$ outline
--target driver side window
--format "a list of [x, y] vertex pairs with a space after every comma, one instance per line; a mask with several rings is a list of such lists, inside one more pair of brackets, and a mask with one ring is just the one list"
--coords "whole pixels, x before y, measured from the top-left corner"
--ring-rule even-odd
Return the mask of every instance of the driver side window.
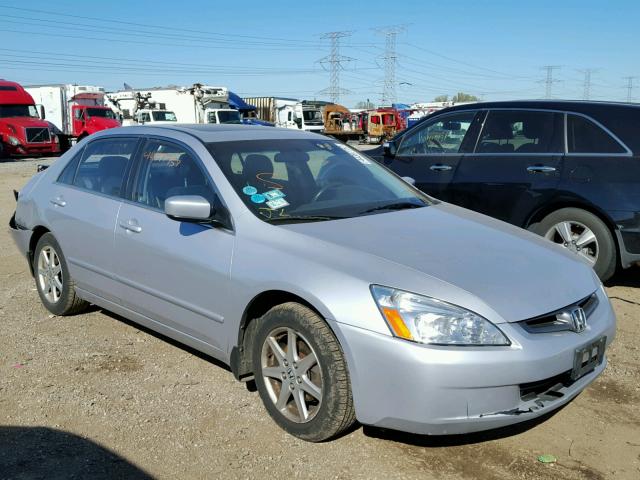
[[417, 155], [451, 153], [459, 153], [466, 137], [469, 131], [476, 112], [470, 111], [446, 115], [426, 122], [404, 137], [397, 151], [397, 155]]

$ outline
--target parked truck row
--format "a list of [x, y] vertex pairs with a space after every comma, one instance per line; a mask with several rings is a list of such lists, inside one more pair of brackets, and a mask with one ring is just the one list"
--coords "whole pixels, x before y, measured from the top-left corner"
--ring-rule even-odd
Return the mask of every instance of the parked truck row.
[[0, 80], [0, 156], [17, 155], [47, 155], [63, 151], [86, 136], [98, 131], [123, 125], [181, 123], [252, 124], [304, 130], [321, 133], [345, 141], [358, 141], [366, 143], [380, 143], [426, 115], [443, 107], [438, 104], [416, 104], [415, 108], [409, 106], [353, 111], [341, 105], [318, 101], [306, 101], [285, 97], [240, 97], [224, 87], [197, 83], [190, 86], [174, 86], [137, 89], [129, 87], [113, 92], [105, 92], [104, 87], [68, 84], [30, 85], [23, 88], [18, 83]]

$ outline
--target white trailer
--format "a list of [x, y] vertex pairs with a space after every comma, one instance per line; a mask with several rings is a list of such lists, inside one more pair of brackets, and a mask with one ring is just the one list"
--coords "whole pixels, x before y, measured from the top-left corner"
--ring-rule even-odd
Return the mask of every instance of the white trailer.
[[64, 149], [78, 139], [104, 129], [120, 126], [113, 111], [105, 105], [105, 91], [103, 87], [71, 84], [26, 85], [25, 89], [34, 99], [35, 103], [42, 106], [42, 113], [45, 119], [53, 124], [60, 131], [61, 147]]
[[292, 98], [276, 97], [250, 97], [242, 99], [247, 103], [256, 106], [258, 118], [275, 124], [276, 127], [307, 130], [306, 131], [322, 132], [324, 127], [322, 113], [320, 107], [316, 104], [304, 102]]
[[190, 87], [171, 86], [167, 87], [157, 87], [144, 89], [124, 90], [107, 94], [110, 101], [117, 105], [124, 120], [135, 122], [138, 118], [136, 114], [140, 109], [157, 110], [172, 112], [179, 123], [208, 123], [212, 120], [224, 119], [225, 115], [217, 115], [216, 112], [222, 110], [229, 111], [228, 92], [227, 87], [216, 87], [199, 84], [195, 84]]

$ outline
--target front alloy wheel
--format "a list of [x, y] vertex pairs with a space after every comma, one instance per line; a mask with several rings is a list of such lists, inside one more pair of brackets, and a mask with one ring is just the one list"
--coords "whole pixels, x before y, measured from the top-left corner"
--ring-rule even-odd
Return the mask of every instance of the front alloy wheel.
[[254, 321], [259, 323], [252, 339], [251, 352], [253, 371], [258, 391], [268, 413], [279, 426], [292, 435], [308, 441], [319, 442], [336, 436], [350, 427], [356, 421], [348, 369], [340, 344], [326, 321], [310, 308], [295, 302], [288, 302], [274, 307]]
[[37, 273], [40, 290], [48, 301], [53, 304], [57, 303], [61, 299], [63, 288], [63, 274], [60, 259], [55, 249], [52, 246], [48, 245], [40, 250], [37, 263]]
[[270, 398], [279, 412], [288, 419], [297, 423], [304, 423], [312, 420], [318, 412], [322, 401], [322, 370], [314, 351], [302, 334], [290, 328], [277, 328], [268, 335], [263, 344], [261, 362], [263, 379]]

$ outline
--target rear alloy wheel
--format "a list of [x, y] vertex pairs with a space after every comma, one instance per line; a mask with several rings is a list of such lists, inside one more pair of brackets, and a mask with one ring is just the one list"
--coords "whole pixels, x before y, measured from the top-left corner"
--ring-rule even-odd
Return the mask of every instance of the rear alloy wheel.
[[253, 346], [253, 369], [258, 390], [267, 411], [279, 426], [292, 435], [308, 441], [318, 442], [337, 436], [355, 422], [355, 414], [348, 371], [340, 345], [325, 321], [309, 308], [297, 303], [290, 302], [274, 307], [256, 321], [260, 322]]
[[61, 249], [54, 236], [50, 233], [45, 233], [39, 240], [36, 247], [34, 257], [34, 271], [38, 293], [44, 306], [53, 314], [62, 316], [78, 313], [87, 307], [88, 303], [77, 296], [75, 292], [75, 285], [69, 273], [65, 259]]
[[582, 258], [593, 268], [603, 282], [608, 279], [614, 274], [616, 267], [616, 251], [614, 239], [608, 227], [595, 215], [587, 211], [575, 208], [564, 208], [550, 214], [539, 223], [534, 226], [533, 230], [547, 239], [561, 245]]

